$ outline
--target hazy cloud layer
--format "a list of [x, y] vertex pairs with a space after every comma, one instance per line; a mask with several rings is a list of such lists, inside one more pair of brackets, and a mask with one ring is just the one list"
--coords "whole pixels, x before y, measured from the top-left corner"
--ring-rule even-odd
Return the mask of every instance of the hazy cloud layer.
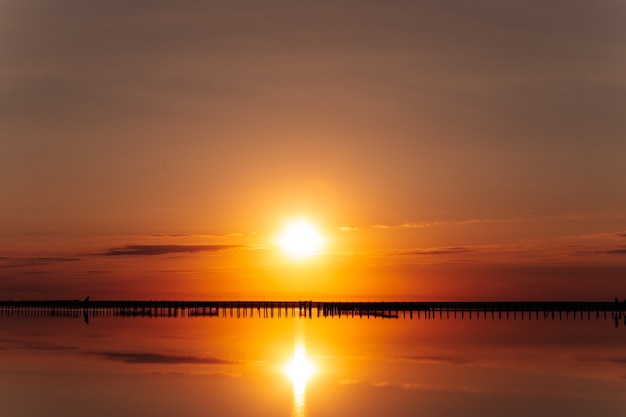
[[242, 233], [215, 234], [209, 233], [183, 233], [179, 234], [153, 234], [147, 235], [147, 237], [164, 238], [162, 237], [169, 238], [215, 238], [234, 237], [238, 237], [242, 235]]
[[[458, 218], [571, 209], [616, 210], [623, 206], [624, 109], [624, 2], [609, 0], [578, 2], [521, 2], [513, 4], [489, 1], [363, 2], [197, 2], [110, 2], [106, 4], [61, 0], [53, 2], [8, 2], [0, 29], [0, 123], [7, 131], [1, 166], [3, 226], [15, 233], [46, 229], [89, 229], [95, 220], [101, 229], [132, 223], [140, 230], [184, 231], [202, 220], [210, 207], [214, 230], [227, 222], [238, 228], [231, 208], [239, 204], [256, 209], [268, 200], [280, 206], [280, 190], [301, 189], [305, 195], [318, 194], [304, 184], [312, 176], [349, 191], [350, 198], [340, 202], [354, 208], [350, 216], [370, 222], [402, 223], [421, 213], [450, 213]], [[166, 216], [144, 215], [163, 205], [163, 196], [168, 196]], [[76, 216], [76, 201], [88, 215]], [[425, 227], [409, 222], [399, 227]]]
[[620, 248], [622, 249], [618, 249], [610, 250], [606, 251], [606, 254], [613, 255], [626, 255], [626, 248]]
[[122, 362], [130, 364], [208, 364], [212, 365], [231, 364], [237, 364], [238, 362], [224, 359], [209, 357], [202, 357], [186, 355], [169, 355], [150, 352], [127, 352], [105, 351], [93, 352], [91, 354], [103, 357], [110, 360]]
[[419, 249], [403, 252], [400, 254], [411, 255], [440, 255], [457, 254], [462, 253], [473, 252], [474, 249], [467, 247], [449, 247], [445, 248], [441, 248], [425, 249], [423, 250]]
[[41, 257], [19, 258], [14, 258], [7, 257], [3, 258], [0, 258], [0, 268], [22, 267], [26, 267], [47, 265], [55, 263], [59, 263], [80, 261], [82, 258], [74, 257]]
[[595, 255], [626, 255], [626, 248], [605, 248], [607, 249], [587, 250], [581, 250], [571, 251], [570, 256], [577, 257]]
[[409, 356], [403, 356], [399, 358], [415, 362], [432, 363], [444, 364], [455, 365], [464, 365], [470, 363], [471, 361], [465, 358], [456, 357], [440, 356], [430, 356], [414, 355]]
[[470, 218], [466, 219], [448, 219], [428, 221], [418, 222], [410, 222], [398, 224], [377, 224], [370, 226], [375, 229], [418, 229], [432, 227], [436, 226], [453, 225], [478, 224], [481, 223], [497, 223], [519, 221], [521, 218]]
[[127, 246], [112, 248], [104, 251], [95, 255], [108, 256], [134, 256], [132, 255], [148, 256], [186, 253], [209, 252], [221, 251], [243, 247], [240, 245], [125, 245]]

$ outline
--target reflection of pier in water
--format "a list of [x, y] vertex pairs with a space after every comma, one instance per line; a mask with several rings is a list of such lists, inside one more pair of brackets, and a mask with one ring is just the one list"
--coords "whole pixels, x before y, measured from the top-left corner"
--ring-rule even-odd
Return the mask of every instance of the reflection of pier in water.
[[233, 317], [241, 318], [250, 317], [272, 318], [289, 317], [369, 318], [410, 319], [500, 319], [529, 320], [550, 319], [554, 320], [585, 319], [610, 319], [615, 321], [616, 325], [623, 319], [626, 325], [626, 301], [602, 302], [588, 302], [506, 301], [479, 302], [475, 301], [461, 302], [335, 302], [313, 301], [91, 301], [85, 300], [40, 300], [0, 301], [0, 317], [20, 316], [39, 317], [72, 317], [76, 318], [105, 317]]

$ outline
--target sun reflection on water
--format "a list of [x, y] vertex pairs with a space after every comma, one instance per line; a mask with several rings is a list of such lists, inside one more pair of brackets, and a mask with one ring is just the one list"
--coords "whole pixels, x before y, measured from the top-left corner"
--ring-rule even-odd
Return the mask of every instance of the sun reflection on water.
[[284, 368], [285, 372], [292, 381], [294, 396], [294, 410], [293, 415], [296, 417], [305, 417], [305, 402], [306, 386], [308, 381], [315, 374], [315, 366], [306, 355], [304, 347], [301, 343], [295, 346], [294, 354]]

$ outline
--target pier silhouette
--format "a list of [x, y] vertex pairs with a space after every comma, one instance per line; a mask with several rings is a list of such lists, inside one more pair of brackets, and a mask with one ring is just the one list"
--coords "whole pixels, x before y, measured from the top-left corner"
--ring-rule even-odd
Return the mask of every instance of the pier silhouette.
[[533, 320], [548, 319], [555, 320], [610, 319], [614, 321], [616, 326], [623, 320], [626, 326], [626, 300], [604, 301], [593, 302], [585, 301], [508, 301], [390, 302], [284, 301], [103, 301], [87, 299], [81, 300], [0, 300], [0, 317], [22, 316], [37, 317], [60, 317], [83, 318], [88, 323], [90, 317], [216, 317], [245, 318], [249, 317], [272, 318], [292, 317], [325, 318], [436, 319], [494, 319]]

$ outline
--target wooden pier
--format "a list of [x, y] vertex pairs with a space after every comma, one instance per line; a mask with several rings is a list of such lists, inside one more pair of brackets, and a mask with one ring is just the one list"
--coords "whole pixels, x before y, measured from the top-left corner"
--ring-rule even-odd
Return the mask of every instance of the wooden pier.
[[535, 320], [544, 319], [558, 320], [595, 319], [614, 320], [616, 325], [623, 320], [626, 326], [626, 301], [591, 302], [585, 301], [525, 301], [413, 302], [337, 302], [315, 301], [115, 301], [96, 301], [83, 300], [0, 300], [0, 317], [22, 316], [43, 317], [83, 317], [87, 321], [89, 317], [219, 317], [245, 318], [250, 317], [270, 318], [293, 317], [359, 318], [406, 319], [496, 319]]

